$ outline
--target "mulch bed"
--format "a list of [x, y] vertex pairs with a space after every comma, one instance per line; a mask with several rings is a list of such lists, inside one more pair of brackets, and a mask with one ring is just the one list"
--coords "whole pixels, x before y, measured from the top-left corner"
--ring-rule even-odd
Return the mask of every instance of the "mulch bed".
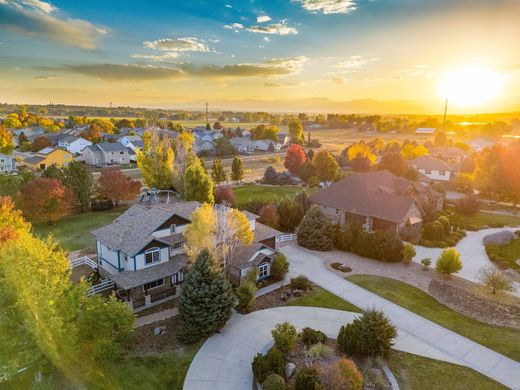
[[307, 291], [302, 291], [297, 295], [292, 295], [286, 299], [282, 299], [282, 292], [287, 292], [291, 289], [287, 286], [285, 286], [256, 298], [255, 307], [250, 311], [254, 311], [277, 307], [285, 306], [296, 298], [308, 295], [313, 291], [316, 285], [312, 284], [312, 289]]
[[[128, 351], [132, 354], [142, 356], [160, 353], [180, 348], [184, 346], [181, 342], [177, 340], [176, 335], [177, 329], [179, 325], [179, 315], [171, 318], [151, 324], [139, 327], [134, 330], [134, 337], [128, 347]], [[162, 326], [166, 326], [166, 332], [161, 335], [154, 335], [154, 328]]]

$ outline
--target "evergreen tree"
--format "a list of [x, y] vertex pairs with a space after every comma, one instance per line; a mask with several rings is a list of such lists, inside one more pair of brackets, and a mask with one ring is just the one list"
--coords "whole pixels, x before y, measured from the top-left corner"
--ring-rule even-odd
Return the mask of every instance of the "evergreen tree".
[[199, 159], [194, 159], [187, 168], [184, 177], [184, 198], [187, 200], [196, 200], [202, 203], [214, 203], [213, 186], [212, 180], [202, 167]]
[[244, 175], [243, 164], [241, 159], [237, 154], [233, 159], [232, 164], [231, 179], [237, 183], [242, 180]]
[[197, 256], [187, 273], [185, 279], [179, 300], [179, 311], [181, 315], [181, 322], [178, 336], [181, 341], [190, 343], [195, 342], [208, 336], [222, 328], [229, 319], [235, 303], [235, 299], [231, 285], [211, 254], [208, 250], [204, 249]]
[[220, 158], [216, 158], [213, 160], [211, 176], [214, 182], [217, 186], [222, 182], [224, 182], [227, 180], [227, 176], [222, 164]]
[[88, 210], [90, 206], [90, 200], [95, 189], [95, 182], [91, 171], [86, 165], [76, 161], [72, 161], [68, 166], [63, 169], [63, 176], [64, 174], [63, 184], [69, 188], [70, 188], [73, 193], [75, 206], [82, 212]]
[[53, 165], [48, 166], [45, 170], [41, 175], [41, 177], [58, 180], [59, 181], [63, 183], [64, 179], [64, 174], [62, 170], [55, 164], [51, 164]]
[[333, 226], [329, 220], [324, 214], [319, 206], [313, 205], [302, 220], [298, 228], [297, 237], [298, 244], [306, 248], [316, 250], [329, 250], [332, 248], [334, 239], [334, 230]]

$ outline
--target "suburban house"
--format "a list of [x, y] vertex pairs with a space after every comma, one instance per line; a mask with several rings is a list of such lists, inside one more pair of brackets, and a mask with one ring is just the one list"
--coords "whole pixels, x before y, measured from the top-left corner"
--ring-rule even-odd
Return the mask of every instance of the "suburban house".
[[489, 139], [479, 137], [471, 140], [466, 143], [472, 148], [470, 149], [474, 152], [479, 152], [489, 147], [494, 146], [495, 142]]
[[454, 146], [448, 147], [435, 147], [428, 149], [431, 156], [441, 159], [451, 164], [456, 164], [460, 163], [468, 156], [467, 152], [459, 148]]
[[30, 157], [26, 158], [24, 161], [26, 167], [33, 171], [44, 171], [48, 167], [54, 164], [60, 168], [66, 166], [73, 161], [73, 154], [61, 148], [47, 147], [35, 153]]
[[83, 150], [82, 154], [86, 163], [90, 165], [103, 165], [126, 164], [130, 164], [130, 159], [129, 150], [125, 146], [118, 142], [108, 143], [110, 142], [104, 142], [98, 144], [90, 145]]
[[54, 145], [62, 148], [68, 151], [73, 154], [80, 154], [83, 149], [88, 146], [92, 145], [92, 142], [88, 140], [81, 137], [76, 136], [69, 134], [60, 134], [60, 137], [57, 138]]
[[215, 151], [215, 147], [213, 143], [213, 142], [206, 140], [200, 139], [196, 139], [194, 143], [193, 148], [196, 154], [211, 154]]
[[[183, 201], [166, 191], [146, 191], [140, 196], [139, 201], [110, 224], [92, 232], [96, 240], [97, 256], [100, 273], [114, 283], [117, 295], [135, 309], [151, 306], [177, 295], [179, 291], [179, 285], [184, 281], [184, 273], [188, 260], [185, 249], [185, 241], [183, 233], [191, 221], [191, 214], [202, 205], [196, 201]], [[229, 262], [226, 271], [231, 282], [238, 285], [252, 267], [257, 267], [261, 278], [270, 277], [270, 268], [275, 252], [280, 232], [257, 222], [258, 216], [248, 212], [244, 212], [249, 221], [254, 234], [254, 244], [236, 250]], [[219, 204], [213, 207], [226, 207]]]
[[134, 153], [135, 152], [137, 147], [141, 150], [142, 150], [144, 146], [144, 142], [142, 140], [140, 136], [134, 135], [130, 135], [132, 136], [126, 136], [120, 137], [118, 141], [124, 146], [131, 149]]
[[424, 155], [417, 158], [413, 159], [410, 163], [418, 172], [424, 175], [428, 178], [434, 181], [449, 181], [453, 176], [455, 169], [446, 162], [428, 155]]
[[0, 153], [0, 174], [8, 174], [12, 173], [15, 169], [16, 167], [16, 163], [15, 159], [11, 156], [4, 154]]
[[253, 140], [248, 137], [235, 137], [230, 139], [231, 145], [240, 153], [251, 153], [257, 151], [263, 151], [265, 152], [270, 150], [275, 151], [279, 151], [282, 147], [281, 143], [270, 140]]
[[423, 183], [413, 182], [401, 177], [396, 176], [385, 170], [362, 173], [354, 173], [309, 197], [311, 203], [319, 205], [327, 216], [336, 223], [343, 224], [353, 222], [360, 223], [366, 231], [370, 231], [378, 229], [398, 231], [406, 225], [421, 227], [425, 207], [442, 208], [443, 201], [442, 196]]

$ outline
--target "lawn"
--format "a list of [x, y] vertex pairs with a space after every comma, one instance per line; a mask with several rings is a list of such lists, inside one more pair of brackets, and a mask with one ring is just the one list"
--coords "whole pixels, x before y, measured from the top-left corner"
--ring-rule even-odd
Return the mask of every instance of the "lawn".
[[163, 353], [158, 355], [141, 357], [128, 357], [121, 362], [114, 364], [110, 371], [117, 376], [116, 380], [122, 389], [137, 389], [146, 390], [167, 389], [171, 390], [182, 389], [185, 376], [194, 357], [202, 344], [198, 343], [176, 351]]
[[233, 187], [235, 195], [238, 204], [243, 204], [251, 200], [273, 201], [276, 198], [280, 199], [287, 195], [287, 196], [292, 197], [304, 189], [306, 190], [309, 195], [313, 194], [318, 189], [312, 188], [305, 188], [300, 186], [292, 185], [266, 186], [267, 185], [244, 185]]
[[388, 363], [390, 369], [396, 378], [401, 390], [423, 389], [434, 390], [467, 390], [465, 389], [478, 390], [506, 389], [507, 388], [489, 378], [467, 367], [457, 365], [412, 354], [402, 352], [394, 351]]
[[333, 294], [319, 287], [315, 287], [313, 291], [308, 295], [296, 298], [287, 304], [286, 306], [298, 306], [317, 307], [356, 312], [362, 312], [359, 308], [347, 302]]
[[397, 280], [388, 278], [368, 275], [353, 275], [346, 278], [350, 281], [423, 317], [489, 348], [494, 350], [515, 360], [520, 362], [520, 331], [511, 328], [492, 326], [462, 315], [441, 304], [425, 292], [417, 288]]
[[520, 265], [516, 262], [520, 257], [520, 238], [515, 238], [509, 243], [505, 245], [497, 246], [493, 245], [489, 245], [486, 249], [490, 258], [493, 261], [497, 261], [501, 267], [507, 268], [511, 268], [520, 271]]
[[495, 214], [487, 212], [482, 211], [478, 211], [475, 215], [469, 216], [464, 216], [459, 214], [455, 212], [450, 218], [453, 224], [464, 226], [471, 226], [475, 228], [480, 229], [486, 227], [520, 226], [520, 217], [516, 216], [508, 215]]
[[72, 215], [55, 222], [50, 226], [46, 223], [33, 223], [33, 232], [40, 236], [45, 237], [51, 234], [60, 244], [62, 248], [71, 251], [83, 249], [95, 249], [95, 242], [90, 232], [95, 229], [110, 223], [123, 212], [127, 209], [123, 207], [119, 207], [111, 210]]

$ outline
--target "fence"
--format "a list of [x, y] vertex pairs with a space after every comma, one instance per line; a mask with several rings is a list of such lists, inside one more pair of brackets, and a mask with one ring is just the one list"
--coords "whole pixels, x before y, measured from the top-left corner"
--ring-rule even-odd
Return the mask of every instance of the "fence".
[[115, 285], [113, 281], [109, 279], [101, 279], [100, 283], [95, 285], [94, 285], [87, 290], [87, 294], [89, 295], [93, 295], [104, 291], [113, 289]]
[[70, 261], [71, 268], [74, 268], [81, 265], [86, 265], [93, 269], [97, 269], [98, 268], [98, 264], [93, 260], [86, 256], [84, 256], [79, 258], [71, 260]]
[[293, 234], [283, 234], [276, 237], [276, 239], [278, 242], [282, 242], [296, 240], [297, 237], [296, 233], [291, 233]]

